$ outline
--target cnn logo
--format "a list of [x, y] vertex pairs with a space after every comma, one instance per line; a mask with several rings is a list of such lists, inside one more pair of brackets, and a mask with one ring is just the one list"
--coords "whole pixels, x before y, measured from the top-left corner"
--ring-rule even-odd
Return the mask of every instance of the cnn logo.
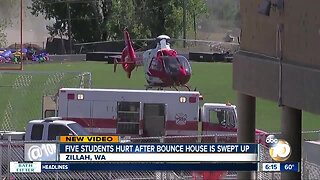
[[269, 135], [266, 140], [266, 142], [269, 148], [269, 153], [272, 159], [276, 161], [285, 161], [290, 157], [291, 153], [291, 148], [288, 142], [282, 139], [278, 139], [273, 135]]

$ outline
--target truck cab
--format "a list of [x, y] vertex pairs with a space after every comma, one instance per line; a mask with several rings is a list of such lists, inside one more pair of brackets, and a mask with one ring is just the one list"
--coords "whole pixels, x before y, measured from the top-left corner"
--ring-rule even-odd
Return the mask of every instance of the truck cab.
[[43, 120], [33, 120], [29, 121], [26, 131], [25, 138], [26, 141], [47, 140], [55, 140], [59, 136], [70, 136], [89, 135], [89, 133], [82, 127], [77, 123], [72, 121], [63, 120], [62, 118], [58, 117], [48, 117], [50, 118], [46, 118]]
[[86, 131], [86, 130], [77, 123], [73, 121], [63, 120], [62, 118], [58, 117], [49, 117], [42, 120], [33, 120], [29, 121], [27, 125], [26, 132], [6, 131], [0, 131], [0, 140], [9, 140], [9, 139], [13, 141], [46, 141], [55, 140], [59, 136], [86, 136], [91, 134]]
[[202, 124], [202, 135], [207, 135], [215, 133], [215, 134], [228, 133], [232, 133], [232, 132], [236, 133], [237, 129], [237, 115], [236, 106], [229, 103], [224, 104], [220, 103], [204, 103], [204, 104], [201, 109], [200, 118], [200, 120]]

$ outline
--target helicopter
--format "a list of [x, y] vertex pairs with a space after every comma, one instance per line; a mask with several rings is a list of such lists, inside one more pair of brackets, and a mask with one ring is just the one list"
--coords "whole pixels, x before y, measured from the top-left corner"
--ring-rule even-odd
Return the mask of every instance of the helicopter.
[[170, 47], [170, 37], [166, 35], [159, 35], [156, 39], [156, 47], [152, 49], [149, 49], [143, 52], [135, 52], [128, 30], [125, 28], [123, 32], [124, 34], [125, 47], [123, 50], [121, 55], [117, 56], [113, 56], [114, 60], [114, 72], [116, 72], [116, 68], [118, 64], [121, 64], [123, 68], [126, 73], [128, 78], [130, 78], [133, 70], [139, 66], [143, 66], [145, 76], [147, 83], [146, 88], [148, 89], [156, 87], [160, 89], [167, 87], [175, 88], [177, 91], [177, 87], [181, 86], [186, 87], [189, 91], [190, 89], [187, 85], [191, 77], [192, 70], [189, 62], [184, 56], [178, 55], [176, 51]]

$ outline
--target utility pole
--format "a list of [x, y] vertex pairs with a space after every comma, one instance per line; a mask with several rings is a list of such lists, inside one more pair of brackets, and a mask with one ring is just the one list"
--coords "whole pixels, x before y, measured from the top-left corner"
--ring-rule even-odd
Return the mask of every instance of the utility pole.
[[20, 70], [23, 70], [23, 52], [22, 54], [23, 50], [23, 0], [21, 0], [20, 3], [20, 47], [21, 51], [20, 56]]
[[185, 49], [186, 45], [186, 39], [185, 41], [186, 37], [186, 0], [183, 0], [183, 40], [184, 38], [183, 42], [183, 46]]
[[69, 54], [72, 54], [72, 41], [71, 34], [72, 36], [71, 29], [71, 19], [70, 8], [70, 4], [67, 0], [67, 7], [68, 21], [68, 31], [69, 45], [69, 50], [70, 48]]
[[[197, 39], [197, 30], [196, 19], [195, 10], [193, 13], [193, 17], [194, 31], [194, 37], [196, 41]], [[195, 45], [197, 45], [197, 43], [195, 40]]]

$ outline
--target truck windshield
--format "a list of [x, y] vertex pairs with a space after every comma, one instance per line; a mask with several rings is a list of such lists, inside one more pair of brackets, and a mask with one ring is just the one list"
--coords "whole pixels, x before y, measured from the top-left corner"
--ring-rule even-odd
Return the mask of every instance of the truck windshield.
[[71, 129], [77, 134], [75, 135], [82, 136], [92, 135], [88, 132], [81, 126], [77, 123], [71, 123], [73, 124], [68, 124], [68, 125], [70, 128]]
[[216, 108], [212, 110], [210, 110], [210, 115], [209, 119], [211, 123], [220, 124], [222, 126], [226, 126], [234, 128], [235, 126], [235, 118], [236, 118], [233, 110], [228, 108]]

